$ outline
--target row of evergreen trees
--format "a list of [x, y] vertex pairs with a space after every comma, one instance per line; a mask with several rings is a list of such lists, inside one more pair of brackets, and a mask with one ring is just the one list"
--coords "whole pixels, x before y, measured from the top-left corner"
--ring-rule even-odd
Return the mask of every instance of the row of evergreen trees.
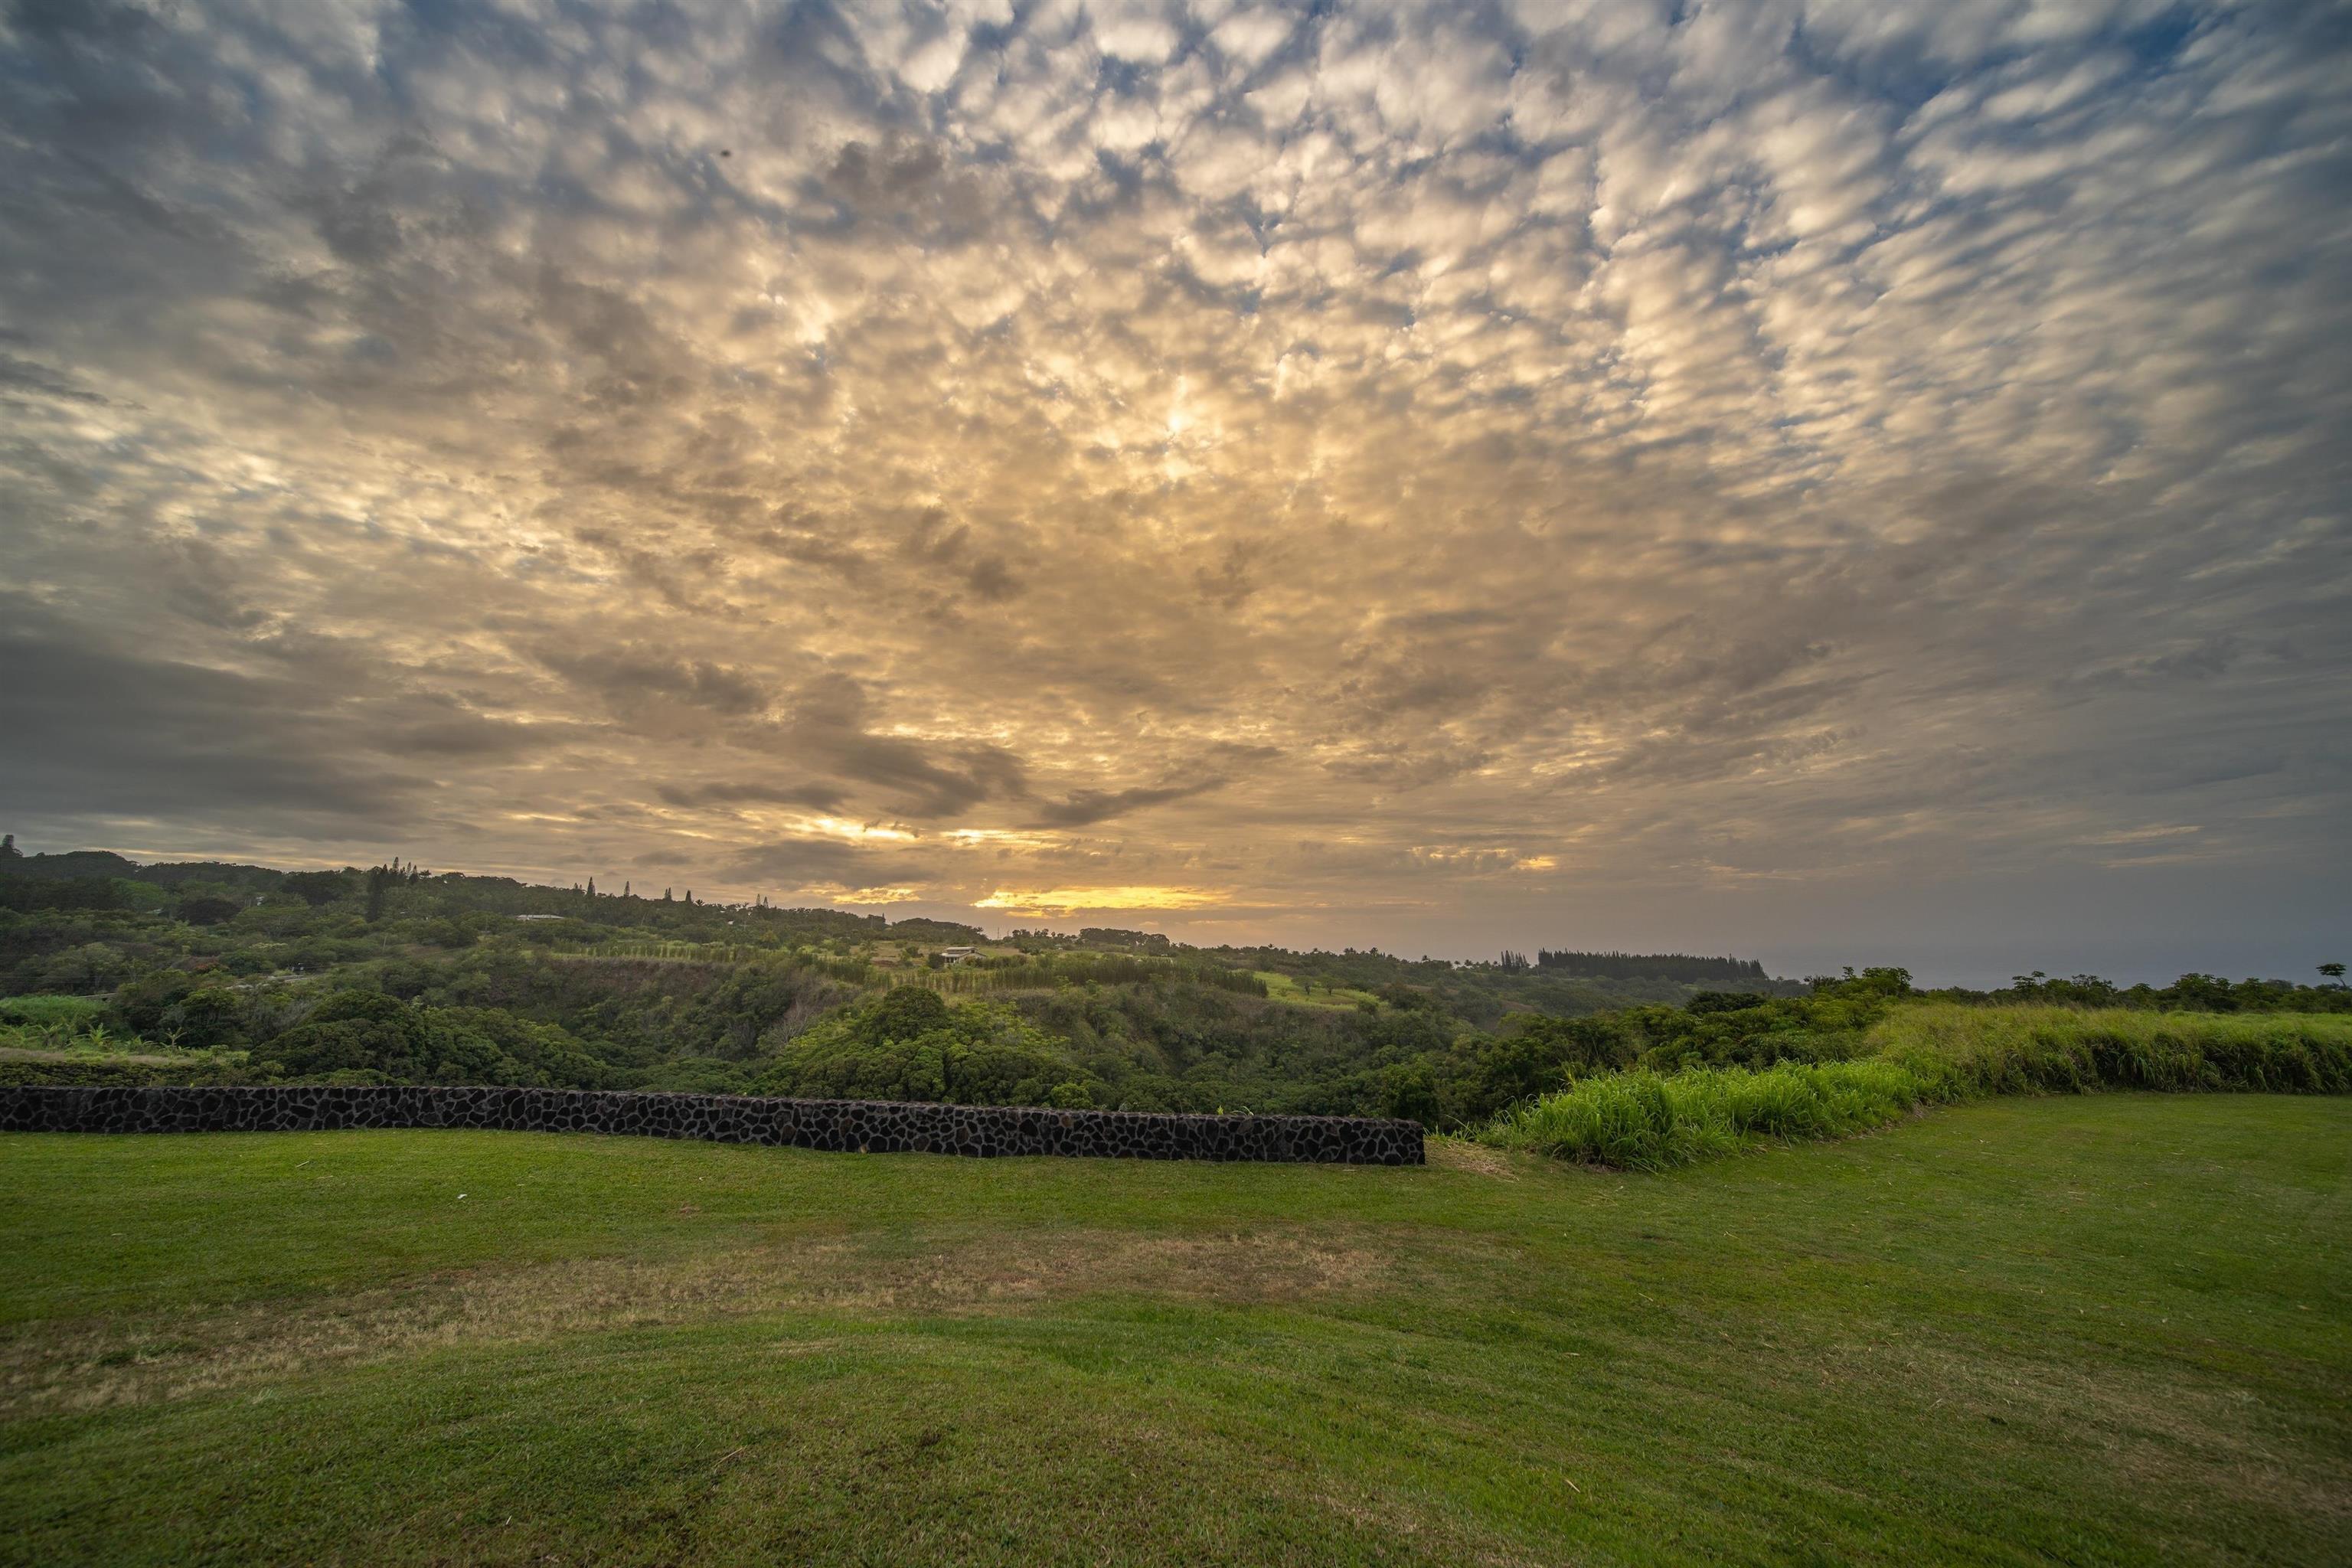
[[[1532, 967], [1574, 976], [1618, 979], [1657, 979], [1696, 984], [1715, 984], [1768, 979], [1760, 961], [1680, 954], [1639, 954], [1619, 952], [1584, 952], [1538, 949]], [[1530, 967], [1524, 954], [1506, 951], [1499, 965], [1507, 971], [1523, 971]]]

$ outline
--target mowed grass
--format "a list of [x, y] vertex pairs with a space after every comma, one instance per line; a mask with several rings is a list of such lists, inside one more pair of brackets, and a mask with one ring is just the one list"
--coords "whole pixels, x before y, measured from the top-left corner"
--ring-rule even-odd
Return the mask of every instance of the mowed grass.
[[2322, 1097], [2113, 1095], [1985, 1101], [1845, 1142], [1779, 1150], [1663, 1175], [1622, 1175], [1446, 1142], [1425, 1171], [868, 1157], [635, 1140], [431, 1131], [1, 1140], [0, 1561], [28, 1563], [2344, 1563], [2352, 1521], [2352, 1101]]

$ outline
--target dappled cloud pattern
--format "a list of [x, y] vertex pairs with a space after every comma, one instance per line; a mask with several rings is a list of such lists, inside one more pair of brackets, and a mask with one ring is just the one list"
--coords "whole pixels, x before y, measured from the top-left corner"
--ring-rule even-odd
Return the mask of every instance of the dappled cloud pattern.
[[452, 5], [25, 0], [0, 32], [4, 798], [21, 839], [335, 863], [396, 850], [465, 868], [927, 910], [1150, 910], [1203, 940], [1506, 932], [1769, 945], [1783, 926], [1933, 935], [1901, 889], [1941, 879], [1963, 910], [2136, 910], [2157, 890], [2261, 906], [2283, 931], [2324, 912], [2345, 868], [2352, 332], [2352, 38], [2340, 6], [2131, 4], [1259, 5], [1228, 4]]

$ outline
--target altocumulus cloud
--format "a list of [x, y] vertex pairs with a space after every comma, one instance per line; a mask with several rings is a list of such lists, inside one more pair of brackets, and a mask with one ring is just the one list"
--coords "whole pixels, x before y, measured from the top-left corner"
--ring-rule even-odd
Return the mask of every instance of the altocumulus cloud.
[[30, 841], [313, 858], [386, 851], [544, 875], [659, 865], [710, 893], [857, 891], [962, 907], [1027, 887], [1037, 908], [1148, 906], [1202, 931], [1767, 944], [1791, 927], [1939, 938], [1932, 903], [2131, 921], [2155, 899], [2243, 904], [2284, 933], [2341, 913], [2352, 652], [2344, 445], [2352, 426], [2352, 25], [2331, 5], [733, 5], [37, 4], [0, 31], [0, 420], [12, 830]]

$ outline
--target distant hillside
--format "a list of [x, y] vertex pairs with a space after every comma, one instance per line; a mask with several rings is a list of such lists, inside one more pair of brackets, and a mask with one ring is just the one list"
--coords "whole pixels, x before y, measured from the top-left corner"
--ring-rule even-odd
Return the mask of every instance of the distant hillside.
[[[1552, 951], [1467, 962], [1351, 948], [1196, 947], [1130, 928], [986, 934], [963, 922], [702, 900], [688, 889], [560, 887], [428, 869], [397, 858], [378, 866], [293, 871], [217, 860], [142, 864], [104, 850], [26, 856], [0, 839], [0, 1083], [284, 1082], [508, 1084], [1186, 1110], [1407, 1115], [1438, 1127], [1467, 1127], [1590, 1068], [1840, 1060], [1884, 1008], [1916, 994], [1901, 968], [1807, 983], [1769, 978], [1748, 959]], [[2346, 989], [2189, 974], [2165, 989], [2032, 976], [1997, 994], [1945, 993], [1948, 1001], [2208, 1011], [2352, 1012]]]
[[258, 865], [216, 861], [139, 863], [112, 851], [85, 850], [26, 855], [15, 849], [12, 835], [0, 851], [0, 908], [21, 910], [139, 910], [160, 907], [149, 888], [184, 896], [235, 899], [241, 903], [291, 893], [316, 909], [344, 900], [365, 901], [373, 889], [430, 889], [437, 912], [556, 917], [691, 940], [744, 940], [743, 926], [788, 941], [907, 941], [970, 944], [985, 939], [974, 926], [927, 919], [897, 921], [834, 909], [713, 904], [670, 887], [656, 896], [595, 890], [593, 881], [567, 888], [505, 878], [430, 871], [395, 860], [382, 868], [292, 872]]
[[5, 849], [0, 849], [0, 874], [18, 878], [58, 880], [62, 879], [126, 878], [136, 876], [142, 868], [139, 863], [113, 852], [99, 850], [82, 850], [27, 856], [15, 850], [12, 834]]
[[25, 856], [0, 845], [0, 1082], [273, 1081], [506, 1083], [1182, 1110], [1371, 1113], [1410, 1106], [1457, 1121], [1557, 1057], [1556, 1041], [1522, 1049], [1528, 1029], [1622, 1009], [1683, 1005], [1738, 990], [1787, 996], [1805, 989], [1739, 961], [1602, 954], [1599, 963], [1541, 966], [1512, 954], [1470, 963], [1379, 952], [1185, 945], [1162, 933], [1112, 927], [988, 934], [966, 922], [702, 900], [689, 889], [545, 885], [428, 868], [408, 862], [296, 871], [221, 860], [142, 864], [107, 850]]
[[[672, 887], [655, 896], [597, 889], [593, 879], [568, 888], [497, 877], [426, 870], [395, 859], [385, 868], [298, 872], [226, 861], [138, 862], [109, 850], [79, 850], [26, 855], [15, 849], [12, 835], [0, 852], [0, 909], [152, 910], [162, 906], [147, 888], [181, 895], [253, 898], [291, 892], [315, 907], [366, 896], [370, 884], [430, 888], [441, 912], [552, 917], [678, 940], [744, 942], [754, 933], [789, 941], [978, 945], [992, 940], [976, 925], [924, 918], [899, 920], [827, 908], [711, 903]], [[1374, 949], [1305, 952], [1268, 946], [1195, 948], [1152, 931], [1089, 927], [1076, 933], [1018, 930], [1001, 941], [1024, 952], [1085, 951], [1196, 956], [1244, 968], [1324, 978], [1332, 988], [1373, 991], [1383, 985], [1473, 984], [1482, 972], [1504, 983], [1598, 981], [1653, 983], [1611, 1001], [1675, 999], [1682, 988], [1703, 987], [1801, 988], [1769, 978], [1759, 962], [1726, 957], [1540, 950], [1533, 963], [1508, 952], [1494, 961], [1411, 960]], [[1591, 1010], [1558, 1005], [1566, 998], [1553, 991], [1549, 1010]]]

